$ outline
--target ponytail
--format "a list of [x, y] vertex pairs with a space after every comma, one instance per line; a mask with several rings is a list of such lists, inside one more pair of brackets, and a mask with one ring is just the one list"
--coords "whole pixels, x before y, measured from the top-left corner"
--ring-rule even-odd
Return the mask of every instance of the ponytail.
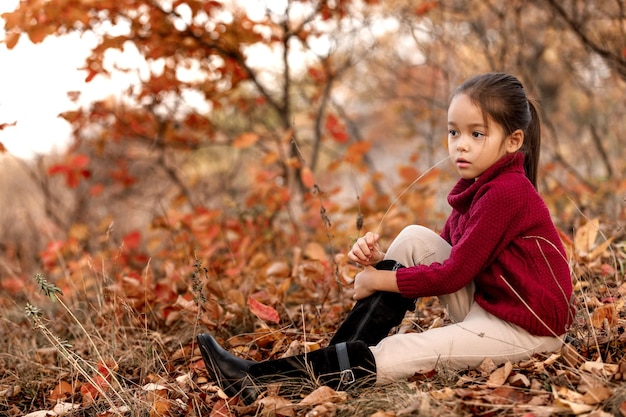
[[537, 174], [540, 156], [541, 136], [541, 129], [539, 115], [537, 109], [537, 105], [534, 101], [529, 99], [528, 101], [528, 105], [531, 115], [531, 119], [524, 136], [524, 143], [521, 149], [525, 156], [524, 164], [525, 174], [536, 189], [537, 187]]

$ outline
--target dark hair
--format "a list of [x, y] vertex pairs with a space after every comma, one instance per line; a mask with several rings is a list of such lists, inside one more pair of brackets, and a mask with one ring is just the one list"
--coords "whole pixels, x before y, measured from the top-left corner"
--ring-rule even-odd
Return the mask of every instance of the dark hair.
[[466, 94], [472, 102], [479, 106], [483, 113], [501, 126], [507, 136], [520, 128], [524, 133], [524, 141], [520, 150], [525, 156], [524, 167], [526, 175], [536, 189], [537, 185], [537, 170], [539, 161], [541, 138], [540, 120], [535, 103], [528, 98], [522, 84], [516, 77], [503, 73], [485, 73], [469, 79], [460, 85], [455, 91], [453, 97], [461, 93]]

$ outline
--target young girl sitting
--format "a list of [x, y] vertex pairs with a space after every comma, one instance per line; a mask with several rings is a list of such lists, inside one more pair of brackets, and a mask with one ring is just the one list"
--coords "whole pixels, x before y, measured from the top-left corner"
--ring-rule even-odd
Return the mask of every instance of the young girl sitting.
[[[536, 181], [540, 147], [540, 124], [535, 106], [528, 98], [520, 81], [513, 76], [501, 73], [486, 73], [467, 80], [453, 94], [448, 111], [448, 149], [450, 157], [461, 177], [448, 196], [452, 211], [440, 235], [418, 225], [407, 226], [392, 242], [386, 253], [381, 252], [378, 235], [370, 232], [359, 238], [348, 253], [349, 259], [366, 267], [355, 277], [354, 294], [356, 304], [331, 341], [329, 347], [302, 355], [261, 362], [243, 360], [223, 350], [209, 334], [199, 334], [197, 340], [208, 371], [228, 395], [238, 395], [249, 404], [260, 394], [259, 382], [270, 382], [285, 377], [313, 378], [320, 383], [343, 389], [356, 382], [384, 384], [443, 366], [458, 370], [476, 367], [487, 357], [497, 364], [525, 360], [534, 354], [559, 350], [564, 335], [573, 318], [570, 270], [564, 250], [547, 208], [536, 190]], [[387, 335], [413, 305], [416, 297], [437, 296], [449, 315], [452, 324], [418, 333]]]

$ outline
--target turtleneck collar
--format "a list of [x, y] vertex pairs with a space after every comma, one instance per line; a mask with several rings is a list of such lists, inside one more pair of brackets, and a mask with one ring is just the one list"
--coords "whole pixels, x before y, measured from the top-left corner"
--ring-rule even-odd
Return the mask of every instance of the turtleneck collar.
[[505, 155], [484, 172], [477, 179], [465, 179], [461, 178], [457, 183], [448, 196], [448, 202], [452, 208], [464, 214], [469, 208], [473, 200], [476, 193], [482, 186], [490, 181], [504, 172], [511, 172], [515, 171], [524, 173], [524, 155], [521, 151], [515, 153]]

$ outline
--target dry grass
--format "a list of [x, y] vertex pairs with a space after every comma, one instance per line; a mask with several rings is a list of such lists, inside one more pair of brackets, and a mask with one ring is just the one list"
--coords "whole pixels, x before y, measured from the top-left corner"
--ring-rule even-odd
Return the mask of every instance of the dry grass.
[[[27, 315], [22, 303], [3, 299], [0, 324], [0, 414], [15, 417], [28, 412], [53, 409], [55, 400], [77, 405], [71, 416], [115, 415], [126, 416], [208, 416], [211, 410], [224, 405], [216, 386], [206, 376], [193, 340], [200, 327], [182, 320], [162, 332], [154, 329], [145, 316], [139, 315], [121, 299], [107, 299], [105, 293], [93, 294], [88, 298], [72, 297], [70, 304], [64, 304], [64, 297], [54, 291], [54, 285], [47, 283], [49, 296], [59, 296], [57, 303], [38, 295], [33, 297], [44, 310], [33, 307]], [[297, 415], [457, 416], [470, 415], [516, 416], [531, 413], [536, 416], [568, 414], [567, 407], [556, 403], [553, 388], [561, 387], [580, 392], [581, 380], [589, 373], [580, 370], [581, 359], [572, 365], [565, 355], [545, 365], [538, 366], [547, 358], [536, 358], [533, 364], [515, 364], [514, 371], [527, 377], [533, 384], [528, 387], [512, 386], [510, 390], [498, 392], [497, 388], [485, 386], [489, 376], [475, 371], [455, 372], [444, 369], [432, 374], [387, 386], [352, 391], [340, 401], [309, 407], [298, 407], [299, 398], [290, 398], [290, 409]], [[584, 291], [577, 292], [581, 305], [579, 326], [572, 330], [576, 352], [580, 357], [617, 365], [622, 373], [624, 323], [621, 316], [611, 325], [603, 323], [599, 328], [587, 325], [596, 308], [590, 300], [606, 298], [607, 293], [616, 295], [618, 283], [588, 275]], [[593, 408], [617, 415], [626, 397], [626, 390], [614, 374], [605, 376], [602, 382], [613, 393]], [[424, 327], [439, 316], [436, 304], [428, 306], [430, 316], [413, 316], [412, 321]], [[233, 415], [258, 415], [257, 404], [250, 407], [227, 403]], [[65, 392], [59, 387], [63, 381], [72, 385], [71, 392]], [[89, 396], [85, 387], [96, 387]], [[311, 391], [316, 387], [312, 385], [303, 392]]]

